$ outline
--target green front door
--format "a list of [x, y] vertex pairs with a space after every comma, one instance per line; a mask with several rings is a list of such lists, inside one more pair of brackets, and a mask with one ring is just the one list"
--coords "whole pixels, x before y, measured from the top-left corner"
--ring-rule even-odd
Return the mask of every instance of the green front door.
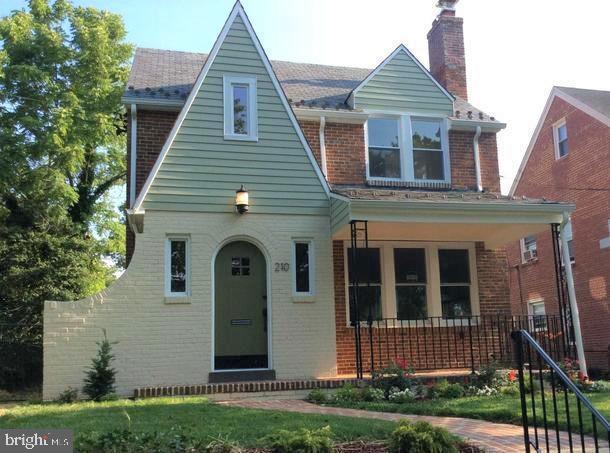
[[217, 256], [215, 263], [215, 370], [232, 369], [268, 368], [267, 313], [266, 261], [259, 249], [253, 244], [243, 241], [237, 241], [228, 244], [221, 249]]

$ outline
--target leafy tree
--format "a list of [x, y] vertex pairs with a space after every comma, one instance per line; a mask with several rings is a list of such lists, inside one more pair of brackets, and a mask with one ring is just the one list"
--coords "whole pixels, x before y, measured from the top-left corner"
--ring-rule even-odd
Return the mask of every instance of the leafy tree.
[[91, 369], [87, 371], [83, 391], [91, 399], [95, 401], [99, 401], [104, 397], [114, 393], [115, 391], [115, 382], [116, 370], [111, 367], [111, 363], [114, 359], [111, 343], [108, 341], [105, 330], [103, 330], [104, 336], [104, 340], [97, 343], [99, 348], [97, 356], [92, 359], [92, 364]]
[[123, 183], [125, 178], [125, 148], [124, 113], [120, 100], [128, 72], [128, 63], [133, 47], [124, 42], [126, 33], [120, 16], [88, 7], [74, 7], [66, 0], [30, 0], [27, 10], [15, 11], [0, 21], [0, 141], [3, 145], [0, 156], [0, 193], [7, 216], [25, 226], [33, 226], [42, 217], [67, 215], [73, 223], [84, 230], [89, 229], [98, 209], [113, 186]]
[[40, 343], [42, 304], [44, 300], [74, 300], [101, 290], [112, 277], [112, 270], [102, 260], [108, 257], [120, 266], [124, 261], [124, 223], [112, 202], [112, 191], [124, 184], [126, 144], [123, 107], [120, 100], [127, 77], [132, 46], [125, 42], [126, 32], [120, 16], [93, 8], [73, 6], [68, 0], [29, 0], [27, 7], [0, 18], [0, 330], [3, 323], [19, 323], [23, 328], [16, 333], [21, 342]]

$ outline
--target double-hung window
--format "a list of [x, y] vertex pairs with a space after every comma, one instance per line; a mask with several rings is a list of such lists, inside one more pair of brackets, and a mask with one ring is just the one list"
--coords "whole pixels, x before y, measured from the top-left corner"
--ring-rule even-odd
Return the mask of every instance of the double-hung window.
[[565, 120], [561, 121], [553, 126], [553, 133], [555, 152], [555, 156], [557, 160], [567, 155], [569, 151], [568, 146], [568, 135], [567, 126]]
[[543, 300], [537, 300], [535, 301], [530, 301], [529, 306], [529, 313], [531, 316], [532, 328], [536, 331], [546, 330], [547, 326], [547, 321], [545, 309], [545, 304]]
[[471, 286], [469, 255], [469, 251], [464, 249], [439, 249], [438, 253], [440, 280], [442, 314], [443, 318], [453, 318], [471, 315], [470, 284]]
[[423, 319], [427, 317], [427, 283], [426, 260], [426, 252], [425, 248], [394, 248], [394, 264], [397, 318], [401, 320]]
[[224, 138], [232, 140], [247, 140], [256, 141], [258, 132], [257, 117], [257, 110], [256, 79], [251, 77], [229, 76], [224, 76], [223, 80], [224, 88]]
[[[356, 294], [357, 296], [358, 313], [360, 321], [366, 321], [370, 317], [374, 320], [381, 319], [381, 291], [382, 287], [381, 272], [381, 256], [379, 248], [356, 249], [355, 258], [355, 264], [353, 264], [351, 259], [352, 249], [348, 247], [347, 252], [348, 272], [349, 282], [357, 281], [357, 290], [351, 284], [349, 287], [349, 297], [350, 307], [354, 307]], [[350, 320], [355, 321], [355, 312], [350, 308]]]
[[373, 118], [368, 121], [368, 149], [369, 177], [374, 178], [395, 179], [400, 180], [402, 175], [401, 166], [401, 150], [399, 136], [399, 120], [394, 118]]
[[532, 235], [521, 239], [521, 243], [522, 263], [526, 263], [535, 260], [537, 257], [537, 246], [536, 237]]
[[174, 297], [187, 296], [189, 291], [189, 274], [190, 270], [189, 243], [188, 238], [178, 237], [167, 237], [166, 248], [165, 270], [166, 278], [166, 296]]
[[293, 243], [293, 293], [297, 296], [310, 296], [314, 294], [314, 271], [313, 242], [309, 240], [295, 240]]
[[428, 118], [405, 115], [390, 117], [386, 116], [370, 118], [367, 122], [367, 178], [373, 180], [407, 182], [418, 184], [427, 182], [442, 183], [450, 183], [450, 178], [447, 129], [445, 120], [438, 118]]

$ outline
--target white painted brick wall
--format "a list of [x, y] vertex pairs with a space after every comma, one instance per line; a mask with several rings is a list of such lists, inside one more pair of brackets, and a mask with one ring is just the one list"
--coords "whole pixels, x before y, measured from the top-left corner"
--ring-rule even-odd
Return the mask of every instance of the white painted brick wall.
[[[130, 266], [119, 280], [103, 292], [77, 302], [46, 302], [44, 313], [44, 368], [43, 399], [52, 399], [69, 386], [81, 389], [84, 374], [97, 350], [96, 342], [102, 339], [102, 328], [106, 329], [109, 339], [117, 342], [114, 347], [118, 394], [131, 395], [135, 387], [159, 385], [193, 385], [207, 382], [212, 360], [211, 283], [212, 257], [221, 243], [233, 238], [250, 237], [261, 245], [270, 262], [272, 363], [278, 378], [297, 378], [328, 377], [336, 374], [336, 363], [332, 257], [329, 217], [299, 216], [213, 214], [146, 211], [144, 232], [136, 236], [136, 247]], [[164, 257], [165, 239], [168, 234], [189, 234], [191, 239], [191, 303], [181, 305], [164, 303]], [[292, 301], [291, 272], [274, 273], [274, 262], [291, 262], [291, 241], [293, 237], [312, 237], [315, 242], [316, 297], [314, 303], [296, 303]]]

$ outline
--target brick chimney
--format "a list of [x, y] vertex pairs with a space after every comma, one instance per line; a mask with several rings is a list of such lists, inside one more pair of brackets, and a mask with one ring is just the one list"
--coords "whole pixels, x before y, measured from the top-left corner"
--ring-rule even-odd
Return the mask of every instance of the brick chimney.
[[466, 68], [463, 31], [463, 18], [455, 17], [455, 6], [459, 0], [439, 0], [437, 6], [441, 9], [433, 23], [428, 35], [430, 70], [437, 81], [453, 94], [467, 100], [467, 91]]

